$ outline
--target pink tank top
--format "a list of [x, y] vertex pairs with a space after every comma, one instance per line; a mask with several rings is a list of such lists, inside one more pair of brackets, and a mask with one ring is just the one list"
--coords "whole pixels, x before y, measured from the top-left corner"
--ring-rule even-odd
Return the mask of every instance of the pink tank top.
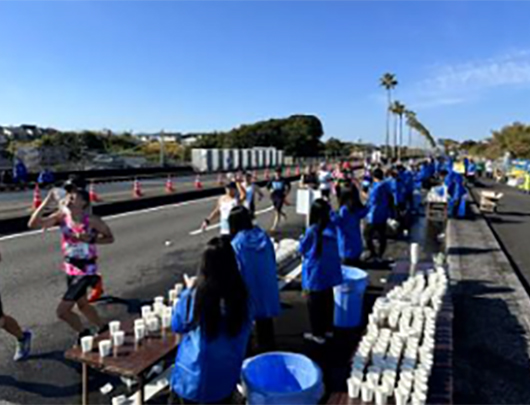
[[74, 276], [85, 275], [93, 275], [97, 273], [97, 252], [96, 245], [84, 242], [79, 242], [74, 239], [74, 233], [93, 233], [89, 226], [89, 214], [84, 215], [81, 223], [77, 224], [73, 222], [71, 215], [68, 212], [61, 221], [60, 226], [62, 236], [61, 241], [61, 245], [64, 259], [63, 268], [66, 274]]

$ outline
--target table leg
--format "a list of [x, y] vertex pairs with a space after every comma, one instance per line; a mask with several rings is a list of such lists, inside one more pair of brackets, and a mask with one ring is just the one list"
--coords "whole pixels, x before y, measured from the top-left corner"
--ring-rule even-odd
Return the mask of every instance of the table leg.
[[89, 401], [88, 394], [88, 368], [87, 364], [83, 363], [82, 366], [82, 405], [88, 405]]
[[138, 392], [138, 396], [137, 405], [143, 405], [144, 403], [144, 377], [142, 376], [140, 376], [138, 380], [139, 390]]

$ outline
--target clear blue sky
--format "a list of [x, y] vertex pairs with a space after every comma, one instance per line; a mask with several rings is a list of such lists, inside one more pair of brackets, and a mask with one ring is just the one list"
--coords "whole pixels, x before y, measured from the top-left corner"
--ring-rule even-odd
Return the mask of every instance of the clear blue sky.
[[326, 135], [348, 140], [383, 141], [385, 125], [384, 91], [378, 86], [378, 78], [386, 71], [395, 72], [400, 82], [395, 96], [414, 110], [436, 137], [485, 138], [491, 130], [516, 120], [530, 122], [530, 34], [528, 26], [530, 2], [377, 2], [188, 2], [118, 1], [0, 2], [0, 125], [31, 123], [63, 129], [108, 128], [115, 130], [154, 131], [164, 128], [183, 132], [221, 130], [262, 119], [301, 113], [314, 114], [322, 119]]

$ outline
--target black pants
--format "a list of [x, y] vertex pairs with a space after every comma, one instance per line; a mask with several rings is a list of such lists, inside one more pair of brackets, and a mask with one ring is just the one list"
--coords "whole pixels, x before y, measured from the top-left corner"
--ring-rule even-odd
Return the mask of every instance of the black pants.
[[[381, 224], [366, 224], [364, 232], [365, 240], [366, 245], [370, 253], [374, 257], [379, 258], [383, 258], [386, 248], [387, 241], [386, 230], [386, 222]], [[374, 240], [378, 240], [378, 247], [377, 252], [375, 248]]]
[[334, 289], [330, 288], [322, 291], [310, 291], [309, 294], [307, 303], [312, 334], [318, 337], [324, 337], [325, 333], [334, 331], [333, 330], [334, 301], [333, 290]]
[[275, 342], [274, 323], [273, 318], [265, 318], [261, 319], [257, 319], [255, 322], [256, 334], [258, 349], [262, 352], [275, 350]]

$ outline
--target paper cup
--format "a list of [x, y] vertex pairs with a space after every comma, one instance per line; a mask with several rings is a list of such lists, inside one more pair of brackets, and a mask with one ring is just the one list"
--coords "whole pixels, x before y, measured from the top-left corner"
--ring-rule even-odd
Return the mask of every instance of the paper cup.
[[111, 352], [111, 346], [112, 348], [111, 340], [105, 339], [107, 340], [101, 340], [99, 343], [99, 353], [101, 358], [103, 358], [109, 356]]
[[427, 396], [425, 393], [417, 392], [415, 391], [412, 396], [412, 404], [415, 405], [425, 405], [427, 400]]
[[158, 303], [163, 305], [165, 301], [164, 297], [162, 296], [157, 296], [156, 298], [155, 296], [154, 303]]
[[348, 390], [348, 396], [353, 399], [358, 398], [360, 394], [361, 387], [361, 383], [358, 379], [351, 378], [347, 380]]
[[153, 311], [155, 315], [161, 317], [162, 314], [164, 310], [165, 306], [163, 303], [159, 302], [155, 302], [153, 305]]
[[145, 327], [145, 320], [143, 319], [136, 319], [134, 322], [134, 326], [135, 328], [139, 326], [140, 326], [140, 325]]
[[137, 326], [136, 324], [134, 329], [135, 335], [135, 342], [139, 342], [143, 339], [145, 338], [146, 332], [146, 326], [143, 324], [138, 324]]
[[374, 391], [375, 395], [375, 401], [376, 405], [386, 405], [387, 403], [387, 390], [386, 386], [377, 386], [379, 387], [375, 387]]
[[154, 317], [149, 317], [147, 320], [147, 326], [149, 333], [154, 333], [158, 331], [159, 327], [159, 323], [158, 318]]
[[174, 303], [177, 299], [178, 295], [176, 290], [170, 290], [168, 293], [168, 298], [170, 303]]
[[141, 309], [142, 318], [144, 319], [148, 318], [152, 311], [152, 310], [151, 306], [142, 306]]
[[112, 336], [113, 345], [116, 347], [119, 347], [123, 345], [125, 340], [125, 332], [123, 331], [116, 331]]
[[121, 325], [120, 321], [113, 321], [109, 323], [109, 331], [111, 335], [112, 335], [118, 331], [120, 330], [120, 325]]
[[371, 384], [369, 383], [363, 383], [361, 387], [361, 397], [363, 402], [367, 403], [372, 402], [374, 394], [373, 388]]
[[122, 395], [112, 398], [112, 405], [124, 405], [128, 403], [128, 400], [126, 396], [125, 395]]
[[164, 313], [162, 316], [162, 328], [164, 329], [168, 329], [171, 325], [172, 318], [170, 314]]
[[409, 396], [409, 392], [405, 390], [402, 390], [398, 388], [394, 393], [396, 405], [406, 405], [408, 401]]
[[410, 255], [411, 263], [413, 264], [417, 264], [419, 261], [420, 251], [420, 247], [418, 243], [412, 243], [410, 249]]
[[93, 347], [94, 337], [92, 336], [85, 336], [81, 338], [81, 345], [82, 353], [88, 353], [92, 351]]

